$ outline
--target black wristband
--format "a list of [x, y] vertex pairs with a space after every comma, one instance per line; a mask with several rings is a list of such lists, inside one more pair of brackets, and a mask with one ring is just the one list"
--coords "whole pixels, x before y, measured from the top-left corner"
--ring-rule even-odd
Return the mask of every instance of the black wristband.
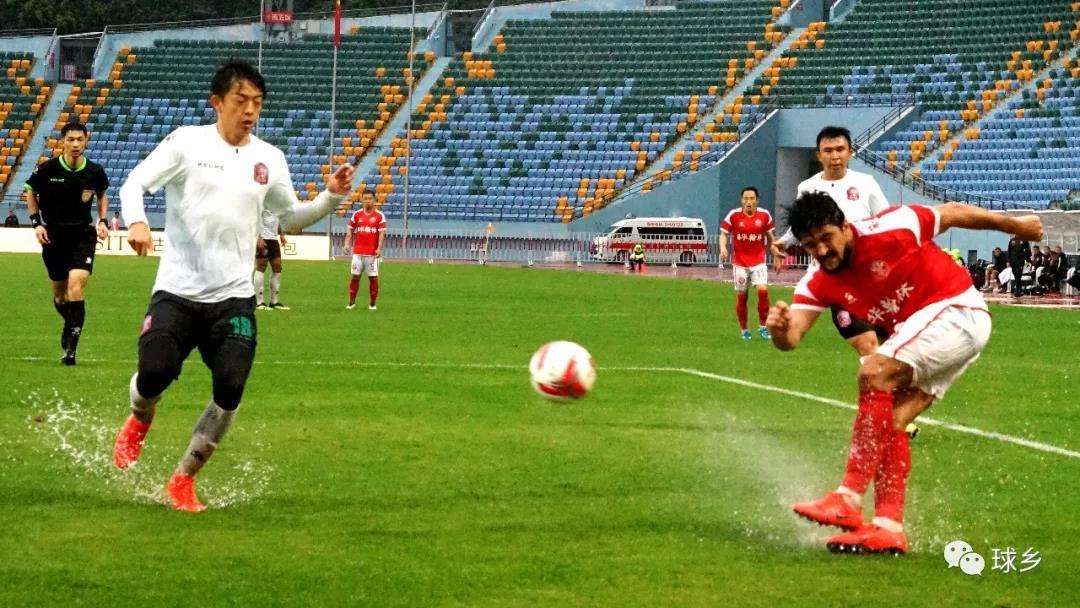
[[32, 226], [34, 228], [38, 227], [42, 225], [41, 216], [40, 212], [36, 213], [30, 214], [29, 218]]

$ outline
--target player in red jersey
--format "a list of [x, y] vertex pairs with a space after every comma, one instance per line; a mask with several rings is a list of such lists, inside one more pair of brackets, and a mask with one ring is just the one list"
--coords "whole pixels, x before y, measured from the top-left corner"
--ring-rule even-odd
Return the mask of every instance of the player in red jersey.
[[719, 248], [721, 261], [728, 258], [727, 239], [731, 234], [733, 254], [732, 262], [736, 295], [736, 312], [743, 340], [751, 340], [751, 334], [747, 327], [748, 307], [748, 283], [753, 283], [757, 289], [757, 308], [759, 320], [759, 334], [763, 340], [771, 338], [765, 324], [769, 308], [769, 299], [767, 287], [767, 270], [765, 255], [767, 248], [772, 248], [774, 223], [771, 214], [767, 211], [758, 209], [758, 190], [751, 186], [743, 189], [741, 193], [741, 208], [732, 210], [722, 221]]
[[[829, 538], [826, 544], [833, 551], [905, 553], [908, 547], [902, 524], [906, 482], [910, 467], [909, 437], [903, 428], [942, 395], [979, 356], [992, 328], [986, 305], [967, 273], [931, 240], [952, 227], [1006, 232], [1027, 240], [1039, 241], [1044, 233], [1038, 216], [1012, 217], [957, 203], [936, 206], [891, 207], [867, 219], [850, 223], [829, 195], [815, 191], [800, 196], [789, 211], [788, 222], [804, 250], [821, 265], [807, 273], [796, 288], [792, 306], [780, 301], [770, 310], [767, 322], [775, 346], [781, 350], [793, 350], [821, 313], [835, 304], [885, 329], [890, 334], [873, 355], [863, 357], [858, 376], [860, 395], [843, 485], [820, 500], [793, 505], [796, 514], [821, 524], [839, 527], [849, 531]], [[872, 478], [875, 484], [875, 518], [867, 525], [862, 520], [861, 498]]]
[[359, 288], [360, 276], [366, 274], [369, 280], [369, 310], [375, 310], [379, 287], [378, 277], [380, 256], [387, 225], [384, 215], [374, 207], [374, 197], [369, 191], [362, 194], [362, 209], [354, 213], [348, 224], [348, 231], [345, 241], [345, 249], [352, 247], [351, 276], [349, 287], [349, 301], [346, 308], [350, 310], [355, 308], [355, 302]]

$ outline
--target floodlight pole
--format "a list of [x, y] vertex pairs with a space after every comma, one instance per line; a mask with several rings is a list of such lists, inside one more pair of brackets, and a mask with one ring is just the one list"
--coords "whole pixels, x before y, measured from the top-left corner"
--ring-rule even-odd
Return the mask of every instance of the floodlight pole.
[[[260, 74], [262, 73], [263, 40], [265, 37], [265, 13], [264, 0], [260, 0], [259, 17], [259, 31], [258, 40], [257, 63], [257, 68]], [[259, 125], [257, 121], [254, 129], [257, 136], [259, 130]]]
[[265, 0], [260, 0], [259, 19], [259, 33], [257, 59], [257, 68], [260, 73], [262, 72], [263, 40], [265, 37]]
[[[337, 72], [339, 39], [335, 38], [335, 42], [333, 46], [332, 79], [331, 102], [331, 112], [329, 130], [328, 165], [332, 172], [334, 169], [333, 156], [335, 144], [336, 132], [336, 92]], [[334, 213], [330, 213], [328, 217], [326, 232], [328, 245], [328, 259], [333, 259], [333, 244], [332, 231], [333, 217]]]
[[408, 92], [404, 109], [407, 113], [406, 124], [406, 169], [404, 185], [403, 227], [402, 250], [403, 256], [407, 250], [407, 244], [409, 231], [408, 227], [410, 190], [410, 180], [412, 161], [411, 139], [412, 127], [412, 99], [415, 81], [414, 64], [416, 47], [415, 32], [416, 8], [416, 0], [412, 0], [411, 7], [410, 37], [409, 68], [407, 83]]

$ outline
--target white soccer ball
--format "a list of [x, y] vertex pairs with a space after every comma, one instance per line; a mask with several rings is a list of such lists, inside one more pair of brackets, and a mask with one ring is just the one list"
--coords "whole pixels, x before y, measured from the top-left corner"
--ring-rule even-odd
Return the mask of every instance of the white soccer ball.
[[542, 396], [548, 399], [562, 401], [576, 400], [583, 397], [592, 389], [595, 382], [596, 372], [592, 357], [586, 349], [575, 343], [567, 341], [555, 341], [542, 345], [531, 358], [529, 368], [532, 387]]

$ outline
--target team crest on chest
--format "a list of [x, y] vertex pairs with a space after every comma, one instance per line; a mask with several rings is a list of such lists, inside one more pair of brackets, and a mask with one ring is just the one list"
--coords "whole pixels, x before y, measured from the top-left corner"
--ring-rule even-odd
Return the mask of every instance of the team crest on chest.
[[848, 201], [858, 201], [860, 194], [857, 188], [853, 187], [849, 187], [846, 193]]
[[871, 263], [870, 268], [871, 273], [878, 279], [884, 279], [888, 276], [889, 268], [885, 262], [879, 260]]
[[88, 203], [92, 200], [94, 193], [93, 189], [83, 189], [81, 197], [83, 203]]
[[254, 165], [254, 171], [253, 178], [255, 182], [261, 185], [266, 185], [268, 182], [268, 167], [263, 163], [259, 162]]

